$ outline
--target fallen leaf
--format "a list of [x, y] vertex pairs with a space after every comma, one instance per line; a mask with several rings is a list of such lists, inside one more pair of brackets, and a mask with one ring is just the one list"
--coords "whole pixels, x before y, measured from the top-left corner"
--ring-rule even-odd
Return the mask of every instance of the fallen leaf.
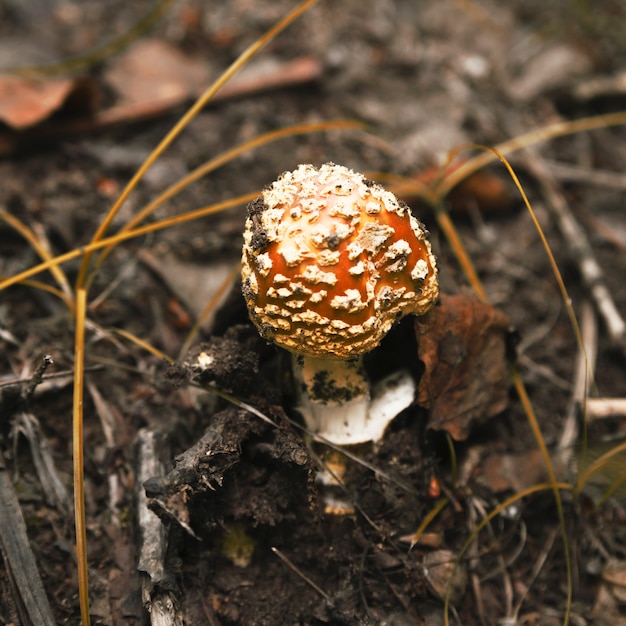
[[[108, 116], [119, 117], [136, 110], [136, 114], [150, 115], [154, 111], [163, 113], [165, 109], [199, 97], [209, 84], [213, 69], [204, 59], [189, 57], [165, 42], [153, 39], [140, 42], [111, 66], [105, 74], [105, 80], [118, 94], [121, 101], [104, 114], [104, 121]], [[256, 60], [244, 68], [213, 97], [214, 102], [311, 82], [319, 78], [322, 72], [321, 63], [313, 57], [303, 56], [287, 61], [270, 58]]]
[[43, 80], [26, 79], [12, 75], [0, 75], [0, 120], [15, 130], [19, 131], [37, 125], [65, 106], [71, 101], [74, 105], [80, 100], [79, 106], [75, 107], [84, 115], [94, 109], [95, 91], [91, 82], [84, 79], [71, 78]]
[[[467, 213], [476, 208], [485, 213], [495, 213], [507, 211], [511, 207], [512, 197], [509, 186], [504, 182], [502, 178], [486, 170], [479, 170], [458, 183], [449, 193], [447, 197], [447, 204], [453, 213]], [[434, 184], [442, 174], [442, 169], [436, 166], [432, 166], [413, 175], [414, 180], [428, 187]], [[458, 159], [446, 172], [450, 173], [457, 169], [467, 161]], [[404, 199], [410, 204], [416, 199], [408, 197]]]
[[195, 96], [209, 81], [211, 69], [204, 60], [187, 56], [166, 42], [158, 39], [148, 39], [139, 42], [110, 66], [105, 74], [105, 81], [114, 88], [123, 103], [134, 104], [154, 101], [165, 102], [183, 102]]
[[519, 492], [531, 486], [547, 480], [547, 472], [541, 452], [533, 449], [519, 454], [499, 453], [490, 454], [481, 464], [482, 475], [481, 473], [482, 482], [494, 492], [501, 492], [508, 491]]
[[415, 325], [418, 342], [418, 355], [426, 367], [419, 384], [417, 402], [430, 410], [428, 428], [447, 431], [456, 441], [465, 439], [473, 422], [482, 422], [501, 412], [507, 406], [509, 381], [506, 357], [506, 340], [510, 324], [506, 315], [470, 294], [441, 295], [440, 304], [427, 315], [416, 319]]

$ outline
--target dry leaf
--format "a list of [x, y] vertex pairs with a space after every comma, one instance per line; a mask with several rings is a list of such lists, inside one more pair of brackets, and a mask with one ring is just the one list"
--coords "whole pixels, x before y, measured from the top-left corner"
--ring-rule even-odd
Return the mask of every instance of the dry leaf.
[[492, 492], [501, 492], [508, 491], [519, 492], [531, 486], [547, 480], [547, 473], [543, 457], [540, 451], [534, 449], [519, 454], [497, 453], [490, 454], [481, 464], [482, 476], [482, 481]]
[[[512, 195], [509, 187], [502, 178], [484, 169], [472, 174], [457, 184], [449, 193], [447, 197], [447, 203], [451, 211], [455, 213], [466, 213], [476, 208], [485, 213], [493, 213], [504, 212], [511, 208], [512, 200]], [[423, 170], [413, 175], [413, 179], [426, 186], [431, 186], [443, 174], [440, 167], [434, 166]], [[448, 174], [453, 172], [467, 161], [459, 159], [447, 170]], [[415, 198], [406, 198], [407, 203], [415, 202]]]
[[110, 66], [105, 75], [106, 82], [114, 88], [123, 102], [127, 104], [134, 104], [158, 101], [163, 102], [183, 102], [194, 97], [208, 83], [210, 76], [210, 67], [205, 61], [188, 57], [164, 41], [153, 39], [147, 39], [139, 42]]
[[468, 435], [472, 422], [485, 420], [504, 410], [508, 401], [508, 375], [506, 359], [506, 338], [510, 324], [506, 315], [471, 295], [441, 295], [440, 304], [427, 315], [417, 319], [415, 324], [418, 341], [418, 354], [426, 368], [418, 387], [418, 404], [430, 409], [428, 428], [447, 430], [455, 440], [464, 440]]
[[0, 120], [15, 130], [23, 130], [33, 126], [45, 120], [72, 100], [75, 105], [79, 100], [77, 108], [83, 114], [92, 112], [95, 99], [95, 91], [92, 84], [84, 79], [69, 79], [32, 80], [10, 75], [0, 75]]

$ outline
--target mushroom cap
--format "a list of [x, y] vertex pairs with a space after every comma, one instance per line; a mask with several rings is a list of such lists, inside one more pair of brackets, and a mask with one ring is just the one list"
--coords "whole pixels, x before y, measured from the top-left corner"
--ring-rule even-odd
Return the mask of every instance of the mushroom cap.
[[373, 350], [396, 321], [408, 313], [423, 315], [433, 306], [438, 296], [437, 268], [425, 228], [412, 216], [408, 207], [391, 193], [362, 175], [340, 165], [326, 163], [318, 169], [311, 165], [300, 165], [293, 171], [284, 173], [248, 206], [242, 258], [243, 292], [251, 318], [263, 337], [294, 353], [308, 356], [346, 360]]

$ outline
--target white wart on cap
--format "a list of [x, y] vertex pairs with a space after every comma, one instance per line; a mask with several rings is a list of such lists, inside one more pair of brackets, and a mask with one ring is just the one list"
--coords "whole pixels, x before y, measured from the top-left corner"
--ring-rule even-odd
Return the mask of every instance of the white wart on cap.
[[343, 166], [327, 163], [318, 169], [311, 165], [301, 165], [293, 171], [284, 173], [248, 207], [242, 259], [243, 292], [251, 318], [263, 337], [295, 354], [325, 359], [348, 360], [373, 350], [396, 321], [408, 313], [422, 315], [432, 307], [438, 296], [437, 269], [425, 228], [411, 215], [407, 206], [379, 185]]

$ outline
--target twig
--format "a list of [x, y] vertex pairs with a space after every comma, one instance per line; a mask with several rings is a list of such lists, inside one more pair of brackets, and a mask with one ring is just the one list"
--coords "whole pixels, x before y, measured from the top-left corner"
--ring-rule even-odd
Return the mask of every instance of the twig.
[[583, 229], [575, 218], [570, 210], [566, 200], [558, 185], [545, 166], [543, 160], [536, 151], [532, 151], [530, 156], [523, 157], [524, 167], [536, 178], [540, 185], [546, 201], [546, 206], [557, 225], [569, 248], [571, 256], [577, 264], [584, 283], [614, 345], [622, 354], [626, 356], [626, 323], [619, 312], [609, 291], [604, 280], [604, 274], [594, 255], [592, 247]]
[[331, 597], [313, 581], [307, 576], [292, 562], [280, 551], [275, 546], [270, 549], [295, 573], [325, 599], [330, 608], [334, 606]]
[[564, 163], [554, 161], [544, 160], [544, 164], [547, 169], [554, 178], [560, 181], [580, 183], [622, 191], [626, 191], [626, 177], [623, 173], [604, 170], [596, 170]]
[[626, 416], [626, 398], [588, 398], [586, 402], [586, 415], [589, 420], [593, 420], [611, 418]]
[[48, 367], [55, 363], [51, 355], [45, 354], [30, 381], [25, 393], [25, 397], [28, 401], [32, 397], [38, 385], [43, 381], [43, 377]]
[[[585, 300], [582, 305], [580, 316], [581, 320], [581, 334], [583, 343], [578, 352], [572, 393], [560, 439], [556, 449], [569, 456], [573, 450], [573, 446], [579, 435], [579, 418], [593, 381], [597, 352], [597, 326], [595, 313], [589, 302]], [[564, 468], [568, 466], [568, 458], [562, 458]]]

